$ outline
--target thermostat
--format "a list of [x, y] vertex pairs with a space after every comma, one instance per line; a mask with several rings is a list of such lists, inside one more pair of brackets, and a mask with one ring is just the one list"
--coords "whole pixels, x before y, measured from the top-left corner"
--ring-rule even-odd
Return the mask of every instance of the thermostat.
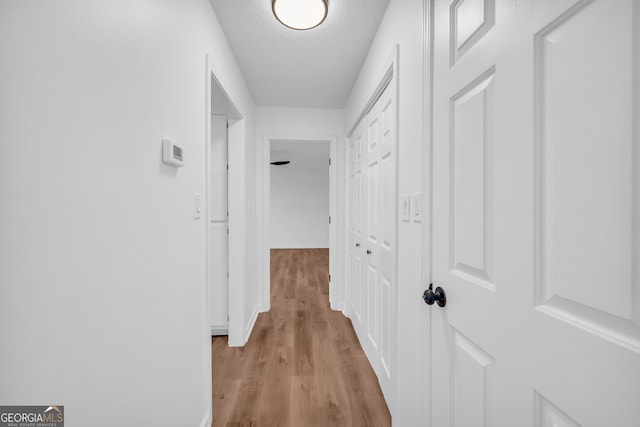
[[174, 141], [169, 139], [162, 139], [163, 151], [163, 162], [169, 165], [177, 168], [183, 166], [183, 149], [177, 145], [176, 145]]

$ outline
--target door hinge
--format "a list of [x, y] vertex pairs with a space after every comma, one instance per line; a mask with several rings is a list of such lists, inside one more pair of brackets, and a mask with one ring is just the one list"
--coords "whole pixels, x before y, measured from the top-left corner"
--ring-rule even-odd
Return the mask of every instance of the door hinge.
[[331, 216], [329, 216], [329, 224], [331, 224]]
[[329, 282], [331, 282], [331, 274], [329, 274], [328, 278], [329, 276]]
[[331, 158], [329, 158], [329, 166], [331, 166]]

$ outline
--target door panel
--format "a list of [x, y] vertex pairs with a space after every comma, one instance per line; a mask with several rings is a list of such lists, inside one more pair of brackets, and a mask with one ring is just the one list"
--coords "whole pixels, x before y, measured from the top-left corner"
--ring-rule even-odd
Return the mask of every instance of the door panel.
[[450, 182], [452, 225], [451, 247], [452, 271], [481, 286], [493, 289], [494, 237], [494, 199], [493, 164], [494, 136], [493, 81], [496, 71], [492, 68], [460, 92], [453, 96], [451, 103], [451, 120], [453, 128], [451, 135], [450, 172], [452, 176]]
[[458, 331], [454, 329], [452, 335], [453, 339], [451, 355], [452, 359], [450, 363], [453, 368], [452, 377], [452, 393], [453, 425], [458, 426], [479, 427], [493, 425], [488, 418], [490, 414], [489, 408], [493, 404], [492, 391], [495, 380], [494, 369], [494, 359], [477, 345], [468, 339]]
[[367, 238], [366, 242], [367, 296], [367, 341], [363, 346], [370, 359], [377, 361], [372, 364], [377, 374], [379, 370], [379, 326], [381, 321], [379, 264], [380, 228], [381, 191], [380, 186], [380, 118], [379, 111], [380, 107], [377, 102], [365, 118], [367, 154], [366, 158], [367, 196]]
[[353, 162], [350, 166], [351, 191], [351, 207], [355, 225], [351, 242], [352, 254], [352, 321], [362, 347], [378, 377], [382, 389], [392, 412], [394, 399], [393, 395], [395, 338], [395, 278], [397, 193], [396, 188], [396, 117], [397, 113], [394, 96], [395, 88], [387, 87], [353, 132]]
[[[631, 55], [632, 47], [631, 2], [623, 2], [610, 12], [606, 2], [597, 2], [591, 5], [561, 16], [537, 37], [536, 90], [540, 100], [537, 113], [541, 120], [536, 124], [540, 137], [538, 144], [540, 158], [536, 171], [540, 179], [538, 208], [540, 240], [540, 277], [541, 305], [562, 299], [568, 306], [578, 305], [631, 322], [635, 311], [640, 308], [633, 298], [634, 281], [632, 252], [634, 223], [638, 221], [632, 217], [633, 189], [633, 144], [631, 108], [633, 101]], [[607, 53], [607, 61], [595, 61], [583, 47], [585, 43], [593, 49]], [[593, 25], [598, 25], [603, 16], [613, 24], [604, 32], [593, 32]], [[605, 282], [611, 296], [601, 299], [602, 286]], [[608, 84], [594, 87], [593, 82], [607, 76]], [[584, 78], [571, 78], [579, 72]], [[580, 162], [575, 161], [576, 153], [580, 154]], [[599, 103], [590, 102], [595, 95]]]
[[210, 318], [212, 335], [225, 335], [228, 331], [228, 280], [227, 276], [228, 266], [228, 245], [227, 222], [222, 223], [213, 223], [209, 224], [209, 259], [208, 266]]
[[483, 38], [488, 31], [494, 26], [495, 18], [495, 0], [457, 0], [452, 3], [451, 8], [450, 23], [451, 21], [450, 32], [451, 41], [450, 48], [450, 60], [452, 66], [479, 41]]
[[536, 427], [581, 427], [578, 423], [538, 393], [535, 393], [535, 407]]
[[380, 214], [380, 241], [377, 249], [380, 273], [379, 278], [380, 302], [380, 329], [379, 358], [380, 362], [379, 373], [379, 381], [387, 399], [393, 406], [393, 400], [390, 395], [392, 388], [395, 344], [394, 333], [396, 325], [395, 296], [396, 259], [397, 253], [396, 245], [397, 211], [397, 164], [396, 149], [397, 143], [396, 120], [397, 113], [393, 87], [389, 86], [378, 99], [380, 123], [380, 138], [379, 159], [380, 187], [379, 191], [380, 203], [378, 207]]
[[208, 259], [207, 263], [208, 273], [209, 300], [211, 331], [212, 335], [226, 335], [228, 331], [228, 171], [227, 167], [228, 161], [227, 123], [226, 117], [213, 115], [211, 119], [211, 140], [208, 163], [207, 228], [208, 240]]
[[351, 280], [350, 314], [354, 327], [357, 331], [364, 331], [363, 323], [364, 319], [363, 313], [364, 305], [362, 299], [363, 292], [362, 290], [363, 270], [364, 266], [362, 256], [364, 243], [363, 206], [363, 187], [364, 183], [362, 169], [362, 147], [363, 141], [362, 130], [360, 126], [354, 133], [350, 147], [350, 161], [349, 165], [350, 193], [350, 250], [351, 256], [350, 260]]
[[495, 425], [500, 426], [631, 426], [640, 424], [640, 219], [640, 148], [638, 140], [640, 95], [640, 4], [632, 0], [570, 0], [533, 2], [477, 0], [434, 1], [433, 109], [431, 262], [433, 284], [446, 290], [447, 306], [430, 306], [431, 350], [431, 426]]

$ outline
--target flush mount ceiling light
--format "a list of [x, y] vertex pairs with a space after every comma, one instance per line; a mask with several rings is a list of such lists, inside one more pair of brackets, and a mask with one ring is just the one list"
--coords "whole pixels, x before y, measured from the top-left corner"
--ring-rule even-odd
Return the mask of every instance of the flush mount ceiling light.
[[321, 24], [326, 18], [328, 11], [328, 0], [272, 0], [272, 10], [277, 20], [287, 27], [297, 30], [307, 30], [315, 27]]

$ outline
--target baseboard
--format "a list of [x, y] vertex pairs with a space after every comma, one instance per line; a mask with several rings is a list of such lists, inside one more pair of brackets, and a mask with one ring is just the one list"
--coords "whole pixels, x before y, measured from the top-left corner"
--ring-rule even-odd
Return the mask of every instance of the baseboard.
[[252, 332], [258, 317], [259, 313], [258, 306], [256, 306], [256, 307], [249, 322], [245, 331], [244, 342], [244, 343], [248, 342], [248, 340]]
[[329, 249], [329, 246], [326, 244], [299, 244], [272, 244], [270, 248], [273, 249]]
[[211, 336], [215, 336], [228, 335], [228, 325], [212, 325], [211, 328]]
[[203, 418], [201, 422], [200, 427], [210, 427], [212, 422], [211, 419], [211, 414], [210, 414], [207, 412]]
[[345, 311], [344, 303], [332, 303], [331, 302], [330, 307], [333, 311], [339, 311], [343, 313], [344, 315]]

